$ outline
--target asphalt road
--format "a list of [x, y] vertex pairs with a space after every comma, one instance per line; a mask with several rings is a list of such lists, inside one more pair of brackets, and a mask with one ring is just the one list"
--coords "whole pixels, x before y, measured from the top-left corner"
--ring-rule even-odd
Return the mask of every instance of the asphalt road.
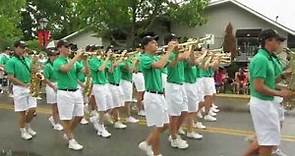
[[[11, 109], [10, 99], [6, 97], [0, 97], [0, 150], [8, 152], [8, 156], [144, 156], [144, 153], [137, 148], [137, 144], [145, 138], [150, 130], [145, 126], [143, 117], [139, 124], [128, 124], [127, 130], [120, 130], [114, 129], [111, 125], [107, 125], [108, 130], [112, 133], [112, 138], [106, 139], [97, 136], [92, 125], [81, 125], [77, 128], [76, 133], [77, 140], [84, 145], [84, 151], [73, 151], [68, 149], [66, 144], [62, 137], [62, 132], [55, 131], [50, 127], [47, 119], [49, 111], [48, 106], [41, 104], [37, 118], [34, 120], [33, 125], [38, 134], [32, 141], [25, 141], [20, 138], [16, 121], [18, 116]], [[187, 150], [178, 150], [170, 147], [167, 140], [168, 132], [164, 133], [161, 138], [161, 151], [164, 156], [237, 156], [241, 156], [248, 144], [244, 137], [251, 136], [253, 129], [250, 116], [247, 109], [247, 100], [228, 98], [218, 98], [216, 103], [221, 106], [222, 112], [218, 114], [218, 121], [214, 123], [204, 123], [209, 129], [200, 131], [204, 136], [203, 140], [199, 141], [187, 139], [190, 146]], [[283, 131], [283, 139], [281, 147], [289, 156], [293, 156], [295, 152], [295, 120], [292, 115], [287, 117]]]

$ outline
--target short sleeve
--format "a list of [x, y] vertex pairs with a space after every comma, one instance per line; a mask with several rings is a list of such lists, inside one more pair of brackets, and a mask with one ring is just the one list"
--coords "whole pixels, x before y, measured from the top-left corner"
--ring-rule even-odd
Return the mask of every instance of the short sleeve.
[[93, 58], [89, 60], [89, 66], [92, 71], [98, 71], [99, 67], [102, 65], [102, 61], [100, 60], [98, 60], [94, 58]]
[[15, 65], [13, 60], [11, 59], [6, 63], [5, 68], [5, 72], [9, 75], [15, 75], [15, 71], [14, 66]]
[[250, 71], [252, 70], [252, 74], [251, 74], [253, 78], [254, 79], [258, 78], [265, 79], [267, 78], [268, 61], [267, 59], [260, 57], [262, 58], [258, 58], [254, 60], [253, 59], [252, 65], [253, 63], [253, 69], [250, 70]]
[[153, 61], [152, 57], [144, 56], [142, 56], [140, 61], [141, 63], [141, 68], [144, 69], [151, 69], [152, 67], [153, 62], [154, 64], [154, 59]]

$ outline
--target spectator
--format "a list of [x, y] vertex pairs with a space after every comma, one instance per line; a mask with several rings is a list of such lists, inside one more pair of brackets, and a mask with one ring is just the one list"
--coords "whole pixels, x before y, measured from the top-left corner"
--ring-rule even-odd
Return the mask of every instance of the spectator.
[[233, 88], [234, 93], [239, 94], [241, 90], [243, 94], [248, 94], [248, 79], [247, 68], [239, 68], [239, 71], [235, 73], [235, 79], [233, 85], [234, 85]]
[[215, 82], [217, 93], [224, 92], [225, 92], [225, 81], [228, 76], [228, 75], [225, 69], [223, 68], [219, 68], [215, 73], [214, 77], [215, 81]]

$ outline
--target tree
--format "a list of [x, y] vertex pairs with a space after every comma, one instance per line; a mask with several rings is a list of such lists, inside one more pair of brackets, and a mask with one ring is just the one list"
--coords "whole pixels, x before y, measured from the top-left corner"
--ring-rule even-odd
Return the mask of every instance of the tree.
[[233, 27], [231, 23], [230, 23], [226, 26], [225, 33], [223, 47], [225, 52], [231, 52], [232, 60], [237, 54], [236, 43], [236, 39], [233, 33]]
[[78, 30], [82, 24], [80, 24], [78, 16], [75, 12], [76, 11], [75, 7], [76, 3], [72, 0], [58, 0], [60, 1], [52, 0], [27, 0], [26, 4], [25, 9], [22, 10], [22, 20], [20, 26], [24, 35], [24, 39], [27, 40], [35, 39], [39, 25], [38, 20], [42, 18], [47, 18], [49, 22], [47, 28], [49, 30], [52, 32], [53, 37], [58, 39], [65, 36], [74, 31]]
[[10, 46], [13, 41], [21, 37], [22, 35], [20, 30], [17, 26], [20, 20], [21, 20], [20, 15], [20, 10], [23, 6], [25, 2], [25, 0], [13, 0], [5, 1], [1, 0], [0, 3], [0, 48], [2, 49], [6, 46]]
[[[96, 30], [99, 35], [109, 38], [112, 42], [118, 45], [130, 47], [134, 46], [134, 41], [136, 40], [136, 36], [149, 31], [153, 25], [157, 20], [174, 21], [193, 27], [194, 26], [203, 24], [205, 21], [203, 14], [204, 10], [208, 3], [208, 0], [139, 0], [78, 0], [77, 3], [77, 9], [79, 13], [80, 18], [86, 23]], [[124, 42], [118, 42], [121, 40], [127, 40], [127, 44]]]

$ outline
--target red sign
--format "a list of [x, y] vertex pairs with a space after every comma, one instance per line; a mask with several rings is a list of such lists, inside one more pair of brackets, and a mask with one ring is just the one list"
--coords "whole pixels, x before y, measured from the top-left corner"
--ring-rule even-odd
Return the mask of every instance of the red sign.
[[38, 34], [38, 37], [39, 47], [42, 48], [47, 46], [51, 37], [51, 33], [49, 31], [45, 30], [39, 30], [37, 36]]

